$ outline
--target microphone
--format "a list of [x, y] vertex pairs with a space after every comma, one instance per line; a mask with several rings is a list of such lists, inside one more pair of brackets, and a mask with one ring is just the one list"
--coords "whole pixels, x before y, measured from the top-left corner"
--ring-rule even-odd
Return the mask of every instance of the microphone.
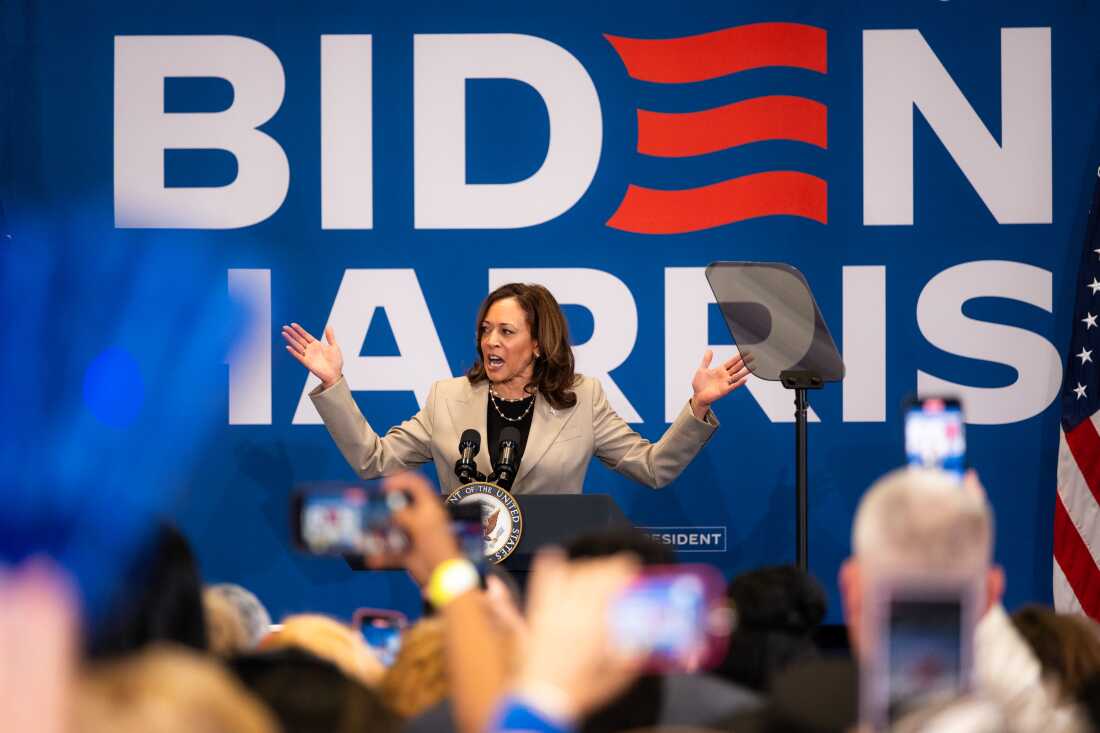
[[475, 429], [467, 429], [461, 434], [459, 446], [460, 457], [456, 463], [455, 468], [456, 476], [464, 483], [484, 480], [484, 475], [478, 472], [474, 459], [480, 450], [481, 440], [480, 434]]
[[498, 460], [493, 466], [497, 484], [506, 489], [510, 488], [512, 482], [518, 470], [522, 437], [518, 429], [512, 426], [507, 426], [501, 430], [498, 446]]

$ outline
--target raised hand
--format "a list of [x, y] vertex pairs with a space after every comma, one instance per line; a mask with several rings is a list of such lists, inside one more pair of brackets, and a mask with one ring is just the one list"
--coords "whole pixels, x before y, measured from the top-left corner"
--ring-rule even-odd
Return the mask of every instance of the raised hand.
[[697, 418], [705, 415], [711, 404], [744, 384], [749, 375], [748, 364], [753, 360], [750, 353], [736, 355], [717, 368], [709, 368], [714, 354], [709, 349], [705, 352], [700, 366], [695, 373], [692, 380], [693, 396], [692, 400]]
[[615, 647], [608, 632], [609, 610], [614, 600], [637, 575], [639, 568], [636, 558], [623, 554], [609, 557], [569, 562], [560, 550], [540, 551], [533, 565], [527, 597], [528, 636], [516, 682], [518, 693], [555, 690], [553, 698], [563, 707], [555, 712], [568, 719], [579, 720], [622, 692], [637, 678], [645, 658], [643, 652], [629, 652]]
[[296, 322], [282, 328], [282, 334], [287, 343], [286, 349], [312, 373], [319, 378], [326, 389], [340, 380], [342, 374], [343, 358], [331, 327], [325, 329], [326, 344], [316, 339]]

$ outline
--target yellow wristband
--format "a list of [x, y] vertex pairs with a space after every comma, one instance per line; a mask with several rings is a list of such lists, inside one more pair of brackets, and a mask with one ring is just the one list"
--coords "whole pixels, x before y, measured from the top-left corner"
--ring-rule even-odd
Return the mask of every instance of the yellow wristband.
[[478, 587], [480, 580], [476, 567], [468, 560], [464, 558], [452, 558], [441, 563], [434, 569], [427, 585], [425, 595], [434, 608], [442, 609], [454, 599], [470, 590]]

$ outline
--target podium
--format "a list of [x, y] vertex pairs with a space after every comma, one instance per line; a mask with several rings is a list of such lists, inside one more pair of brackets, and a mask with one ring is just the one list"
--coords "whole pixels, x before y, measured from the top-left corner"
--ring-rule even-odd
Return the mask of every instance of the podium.
[[632, 525], [610, 495], [595, 494], [560, 495], [543, 494], [515, 495], [523, 514], [524, 527], [522, 539], [514, 552], [500, 564], [512, 573], [524, 573], [528, 571], [536, 553], [543, 547], [550, 545], [564, 545], [577, 536], [591, 532]]
[[[526, 575], [539, 548], [551, 545], [564, 545], [577, 536], [590, 532], [615, 528], [633, 526], [611, 496], [602, 494], [528, 494], [515, 496], [523, 515], [523, 535], [515, 551], [501, 563], [502, 567], [517, 575]], [[349, 568], [358, 571], [370, 570], [358, 556], [344, 556]]]

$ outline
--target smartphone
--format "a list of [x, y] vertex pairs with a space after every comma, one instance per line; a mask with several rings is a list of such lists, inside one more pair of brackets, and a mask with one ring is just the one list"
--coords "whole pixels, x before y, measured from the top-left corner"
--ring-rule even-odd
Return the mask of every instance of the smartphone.
[[867, 650], [861, 665], [860, 709], [862, 721], [875, 730], [885, 729], [913, 711], [930, 704], [949, 701], [970, 690], [974, 631], [981, 585], [972, 581], [947, 582], [940, 580], [919, 579], [887, 582], [875, 592], [876, 598], [866, 610]]
[[324, 483], [307, 485], [296, 491], [291, 500], [291, 523], [295, 544], [308, 553], [322, 555], [359, 555], [398, 554], [407, 549], [408, 539], [404, 532], [393, 526], [391, 519], [393, 512], [407, 506], [408, 498], [403, 492], [383, 492], [378, 484], [336, 484]]
[[359, 630], [365, 642], [374, 652], [384, 666], [392, 666], [400, 650], [403, 632], [408, 627], [408, 619], [403, 613], [393, 610], [369, 608], [358, 608], [353, 615], [353, 627]]
[[966, 469], [966, 448], [963, 410], [958, 399], [946, 397], [926, 397], [907, 399], [904, 409], [905, 443], [907, 462], [912, 466], [927, 468], [937, 468], [953, 475], [961, 482]]
[[[383, 492], [378, 484], [341, 484], [321, 483], [302, 486], [291, 498], [291, 524], [295, 545], [311, 554], [340, 556], [399, 555], [409, 548], [407, 534], [392, 524], [392, 514], [408, 505], [409, 497], [401, 492]], [[451, 526], [463, 554], [482, 570], [485, 562], [482, 509], [480, 504], [449, 504], [446, 509], [451, 518]]]
[[707, 565], [650, 566], [611, 604], [609, 621], [610, 634], [614, 644], [626, 653], [643, 653], [647, 656], [646, 669], [655, 672], [692, 672], [713, 667], [723, 659], [734, 624], [734, 616], [724, 597], [724, 579], [718, 571]]

